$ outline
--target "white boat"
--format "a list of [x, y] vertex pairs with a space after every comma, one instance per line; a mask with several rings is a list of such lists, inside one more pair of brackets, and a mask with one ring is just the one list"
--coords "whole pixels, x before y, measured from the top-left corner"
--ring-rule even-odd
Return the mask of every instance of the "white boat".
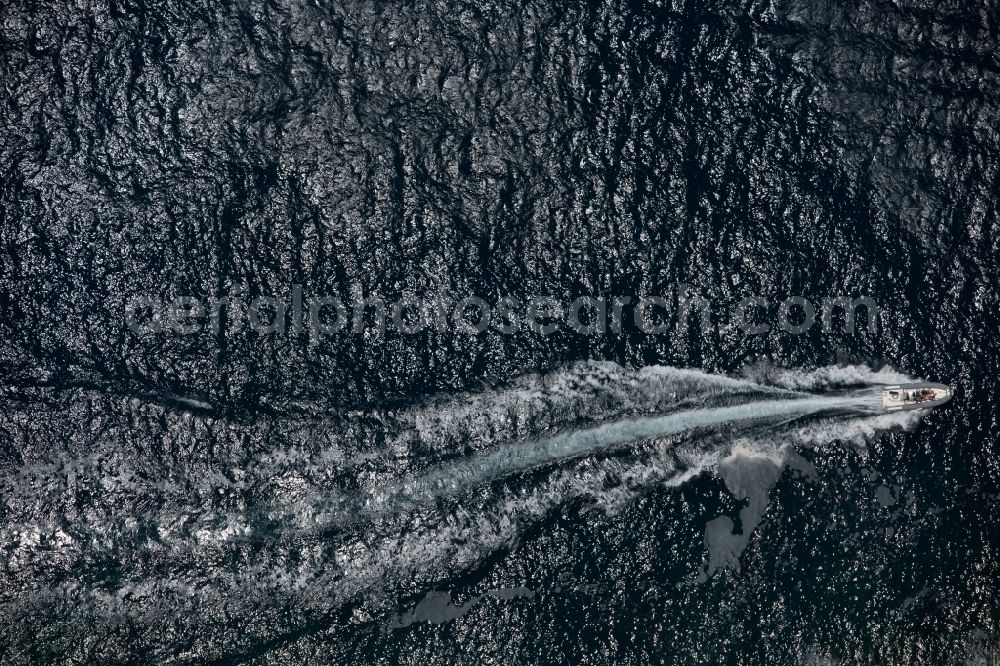
[[950, 386], [942, 384], [926, 382], [884, 386], [881, 393], [882, 407], [887, 411], [899, 411], [936, 408], [951, 399], [953, 392]]

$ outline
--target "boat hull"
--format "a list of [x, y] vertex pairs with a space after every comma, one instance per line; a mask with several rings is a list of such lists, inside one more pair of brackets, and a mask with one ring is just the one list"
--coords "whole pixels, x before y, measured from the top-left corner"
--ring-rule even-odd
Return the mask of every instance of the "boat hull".
[[913, 383], [894, 385], [884, 387], [881, 392], [883, 409], [888, 412], [931, 409], [941, 406], [951, 399], [953, 393], [952, 388], [944, 384], [928, 382]]

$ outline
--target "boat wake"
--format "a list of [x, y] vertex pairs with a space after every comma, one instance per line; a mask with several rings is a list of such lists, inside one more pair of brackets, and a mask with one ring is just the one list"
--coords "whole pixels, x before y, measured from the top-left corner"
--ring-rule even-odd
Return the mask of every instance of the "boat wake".
[[[256, 610], [287, 602], [320, 613], [370, 597], [372, 591], [418, 579], [427, 581], [469, 568], [518, 540], [524, 531], [567, 503], [583, 501], [611, 515], [651, 488], [676, 486], [707, 472], [718, 472], [729, 484], [743, 464], [767, 465], [776, 480], [792, 449], [871, 437], [881, 430], [915, 425], [920, 413], [873, 414], [871, 397], [880, 386], [909, 379], [901, 375], [858, 368], [826, 368], [811, 372], [759, 369], [740, 379], [660, 366], [633, 370], [606, 363], [587, 363], [544, 376], [526, 376], [509, 387], [435, 399], [405, 410], [287, 421], [277, 425], [226, 422], [214, 416], [170, 413], [161, 405], [136, 405], [134, 401], [103, 407], [106, 436], [91, 451], [23, 452], [23, 463], [2, 478], [2, 508], [9, 517], [0, 536], [10, 546], [6, 576], [32, 581], [23, 597], [0, 601], [23, 608], [66, 607], [65, 623], [110, 616], [155, 621], [159, 609], [190, 608], [195, 617], [216, 603]], [[115, 428], [132, 433], [144, 419], [162, 429], [148, 435], [159, 447], [124, 447], [112, 436]], [[733, 552], [744, 538], [714, 524], [713, 539]], [[749, 490], [738, 485], [759, 513], [766, 507], [768, 486]], [[53, 412], [45, 437], [58, 442], [59, 414]], [[68, 612], [85, 598], [87, 613]], [[184, 465], [162, 457], [188, 455]], [[261, 442], [258, 451], [248, 451], [246, 441]], [[207, 440], [210, 451], [197, 453]]]
[[599, 453], [624, 444], [703, 429], [709, 430], [736, 423], [751, 424], [778, 419], [785, 423], [792, 419], [822, 412], [862, 412], [870, 408], [868, 394], [848, 397], [817, 397], [756, 401], [721, 407], [683, 409], [663, 416], [630, 418], [589, 428], [506, 445], [434, 470], [390, 487], [377, 487], [359, 495], [342, 499], [324, 498], [294, 508], [282, 507], [269, 518], [278, 530], [288, 531], [295, 522], [298, 529], [324, 528], [377, 517], [427, 504], [439, 498], [465, 492], [482, 484], [562, 460]]

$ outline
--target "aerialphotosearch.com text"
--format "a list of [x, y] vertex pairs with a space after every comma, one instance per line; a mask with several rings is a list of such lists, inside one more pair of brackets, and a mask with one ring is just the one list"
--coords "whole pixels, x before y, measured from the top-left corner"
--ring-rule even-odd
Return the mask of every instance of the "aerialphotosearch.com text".
[[205, 333], [307, 336], [311, 345], [335, 334], [382, 335], [389, 333], [416, 335], [431, 330], [477, 335], [492, 331], [508, 335], [529, 331], [545, 337], [563, 329], [582, 335], [620, 334], [626, 327], [650, 335], [664, 334], [696, 325], [704, 334], [727, 324], [751, 335], [763, 335], [775, 328], [789, 334], [804, 334], [819, 323], [826, 334], [836, 329], [852, 335], [862, 321], [866, 330], [874, 334], [879, 319], [875, 301], [867, 296], [829, 296], [811, 300], [799, 295], [770, 299], [758, 295], [747, 297], [734, 304], [717, 305], [688, 285], [680, 285], [671, 296], [582, 296], [562, 300], [548, 295], [529, 298], [504, 297], [488, 300], [476, 296], [410, 295], [390, 301], [356, 291], [346, 301], [336, 296], [307, 296], [300, 285], [292, 285], [288, 296], [247, 296], [240, 287], [227, 294], [207, 297], [185, 295], [169, 298], [153, 295], [135, 297], [124, 307], [126, 328], [139, 335], [171, 334], [186, 335]]

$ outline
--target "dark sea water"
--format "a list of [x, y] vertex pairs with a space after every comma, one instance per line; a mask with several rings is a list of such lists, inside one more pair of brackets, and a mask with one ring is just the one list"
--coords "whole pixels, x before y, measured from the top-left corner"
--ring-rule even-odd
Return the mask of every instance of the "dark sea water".
[[[79, 1], [5, 3], [0, 19], [0, 655], [2, 663], [517, 664], [996, 664], [1000, 652], [1000, 453], [998, 449], [1000, 8], [993, 2], [664, 1], [660, 2], [212, 3]], [[662, 295], [669, 311], [690, 293], [712, 302], [712, 326], [680, 325], [653, 335], [633, 322], [598, 335], [430, 326], [412, 335], [365, 325], [316, 339], [300, 329], [264, 334], [226, 323], [188, 335], [130, 330], [125, 317], [134, 298], [291, 298], [298, 287], [308, 297], [503, 299]], [[878, 303], [877, 327], [815, 326], [798, 336], [775, 324], [782, 298], [868, 297]], [[878, 415], [857, 405], [880, 386], [918, 378], [948, 383], [956, 396], [935, 411]], [[750, 335], [732, 324], [734, 307], [746, 297], [766, 297], [769, 332]]]

